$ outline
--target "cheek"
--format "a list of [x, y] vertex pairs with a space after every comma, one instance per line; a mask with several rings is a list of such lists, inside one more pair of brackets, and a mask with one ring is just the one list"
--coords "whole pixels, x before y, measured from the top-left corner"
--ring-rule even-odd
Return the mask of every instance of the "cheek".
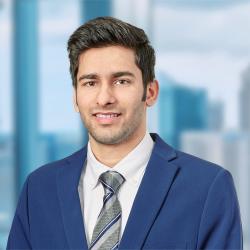
[[87, 107], [90, 106], [92, 103], [93, 105], [93, 95], [92, 95], [89, 93], [85, 93], [79, 92], [77, 96], [77, 103], [79, 107], [89, 108]]
[[78, 107], [81, 111], [85, 111], [83, 110], [86, 109], [86, 102], [81, 99], [78, 99], [77, 101]]
[[125, 108], [126, 108], [128, 114], [134, 116], [134, 115], [138, 116], [142, 113], [144, 113], [146, 109], [145, 110], [146, 105], [145, 102], [142, 102], [140, 97], [140, 99], [138, 99], [138, 95], [135, 100], [135, 97], [134, 99], [130, 98], [131, 99], [126, 100], [126, 104]]
[[134, 105], [139, 102], [140, 102], [142, 97], [142, 93], [141, 93], [140, 89], [134, 88], [130, 88], [132, 89], [123, 89], [116, 92], [115, 93], [116, 98], [119, 103], [123, 103], [128, 105]]

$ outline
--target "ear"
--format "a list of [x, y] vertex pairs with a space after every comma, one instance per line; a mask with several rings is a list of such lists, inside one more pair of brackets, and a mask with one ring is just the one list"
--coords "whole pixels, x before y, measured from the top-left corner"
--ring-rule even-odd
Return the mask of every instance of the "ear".
[[159, 90], [159, 85], [157, 80], [154, 80], [148, 84], [147, 87], [146, 106], [147, 105], [148, 107], [153, 106], [156, 101], [158, 96]]
[[77, 100], [77, 90], [74, 86], [73, 93], [73, 103], [75, 111], [79, 113], [79, 110]]

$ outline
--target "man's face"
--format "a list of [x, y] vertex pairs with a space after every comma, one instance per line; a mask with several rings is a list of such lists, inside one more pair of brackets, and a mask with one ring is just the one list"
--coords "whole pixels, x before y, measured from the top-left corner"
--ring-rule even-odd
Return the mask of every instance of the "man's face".
[[96, 141], [103, 144], [117, 144], [145, 134], [146, 124], [146, 103], [142, 102], [143, 88], [142, 73], [135, 63], [135, 55], [133, 50], [119, 46], [109, 46], [101, 48], [91, 48], [80, 55], [79, 60], [79, 67], [77, 77], [77, 87], [75, 91], [75, 109], [79, 112], [84, 123], [91, 137]]

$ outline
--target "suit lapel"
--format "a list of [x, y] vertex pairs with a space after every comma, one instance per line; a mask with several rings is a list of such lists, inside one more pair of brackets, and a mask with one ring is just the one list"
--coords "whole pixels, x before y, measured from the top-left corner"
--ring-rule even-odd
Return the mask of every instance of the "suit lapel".
[[[162, 205], [165, 200], [172, 183], [177, 173], [178, 167], [169, 161], [176, 157], [175, 151], [161, 140], [158, 136], [153, 134], [152, 136], [155, 141], [155, 145], [147, 167], [145, 173], [138, 191], [120, 243], [119, 249], [138, 249], [142, 248], [143, 244], [152, 225]], [[57, 176], [57, 182], [59, 201], [66, 235], [70, 249], [88, 249], [84, 227], [83, 218], [78, 191], [78, 186], [80, 178], [87, 152], [87, 146], [83, 150], [79, 151], [65, 160], [64, 164], [59, 168]]]
[[86, 146], [83, 150], [79, 151], [65, 160], [65, 164], [60, 167], [58, 171], [57, 180], [58, 193], [60, 206], [61, 208], [64, 226], [70, 250], [71, 249], [88, 249], [84, 227], [83, 218], [79, 197], [78, 190], [78, 186], [79, 180], [86, 156], [87, 151]]
[[143, 244], [152, 225], [162, 205], [165, 200], [172, 183], [177, 173], [178, 167], [170, 162], [176, 155], [175, 151], [161, 140], [158, 136], [153, 134], [151, 136], [155, 138], [155, 145], [150, 159], [143, 178], [133, 204], [119, 247], [121, 249], [138, 249], [142, 248]]

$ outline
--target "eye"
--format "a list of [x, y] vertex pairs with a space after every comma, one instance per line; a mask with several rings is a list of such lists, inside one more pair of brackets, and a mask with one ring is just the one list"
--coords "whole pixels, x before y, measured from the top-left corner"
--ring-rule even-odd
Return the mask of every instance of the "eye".
[[83, 82], [83, 84], [81, 85], [88, 87], [92, 87], [96, 85], [96, 82], [94, 81], [89, 81], [87, 82]]
[[119, 85], [123, 85], [131, 83], [129, 82], [131, 81], [124, 79], [119, 79], [115, 81], [115, 84]]

